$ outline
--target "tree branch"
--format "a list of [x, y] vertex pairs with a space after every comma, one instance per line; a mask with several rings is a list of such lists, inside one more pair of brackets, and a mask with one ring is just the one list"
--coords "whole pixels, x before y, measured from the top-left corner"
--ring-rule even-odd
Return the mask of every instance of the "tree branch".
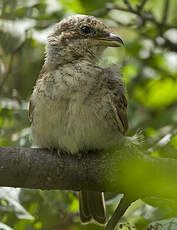
[[[110, 2], [105, 5], [105, 8], [100, 9], [93, 12], [92, 11], [92, 15], [99, 17], [108, 14], [109, 11], [113, 10], [117, 10], [125, 12], [128, 12], [135, 15], [140, 19], [138, 24], [136, 22], [137, 29], [144, 28], [143, 26], [149, 22], [155, 25], [159, 33], [154, 37], [149, 36], [147, 33], [141, 33], [141, 36], [152, 40], [155, 45], [169, 49], [171, 51], [176, 52], [177, 48], [176, 44], [172, 42], [164, 36], [164, 32], [168, 30], [169, 29], [176, 29], [176, 25], [170, 24], [167, 21], [167, 19], [169, 11], [170, 0], [165, 0], [164, 7], [162, 13], [162, 17], [161, 21], [158, 21], [151, 11], [147, 11], [143, 9], [148, 0], [142, 0], [142, 2], [135, 8], [134, 9], [128, 0], [123, 0], [125, 7], [119, 6], [118, 4], [110, 3]], [[134, 25], [134, 23], [125, 23], [127, 24], [120, 22], [117, 18], [115, 19], [114, 19], [119, 25], [127, 27]], [[157, 36], [161, 36], [164, 40], [164, 44], [157, 44], [156, 39]]]
[[162, 16], [162, 22], [161, 23], [163, 27], [166, 23], [167, 18], [169, 10], [169, 6], [170, 0], [165, 0], [165, 2]]
[[120, 219], [132, 202], [139, 198], [151, 196], [163, 197], [177, 200], [177, 159], [159, 158], [151, 157], [142, 153], [138, 148], [130, 146], [120, 146], [117, 150], [102, 153], [90, 152], [81, 156], [80, 154], [76, 155], [63, 154], [60, 156], [55, 152], [44, 149], [20, 148], [4, 147], [0, 147], [0, 186], [16, 187], [38, 189], [50, 189], [73, 190], [78, 191], [83, 190], [116, 192], [125, 194], [123, 198], [120, 202], [114, 214], [108, 223], [106, 230], [113, 230]]
[[73, 190], [77, 191], [82, 190], [110, 191], [115, 191], [126, 194], [133, 199], [148, 196], [152, 196], [165, 197], [173, 199], [177, 199], [177, 171], [177, 160], [173, 159], [151, 157], [143, 154], [138, 149], [129, 147], [124, 148], [122, 147], [114, 152], [101, 154], [97, 153], [89, 153], [80, 157], [65, 154], [58, 158], [57, 154], [52, 154], [49, 150], [39, 149], [22, 148], [0, 147], [0, 186], [17, 187], [39, 189], [58, 189]]
[[124, 214], [127, 209], [131, 204], [133, 201], [134, 200], [129, 200], [129, 198], [125, 196], [120, 200], [120, 201], [117, 208], [116, 209], [113, 215], [109, 221], [106, 227], [106, 230], [114, 230], [115, 227], [120, 219]]
[[123, 0], [124, 3], [130, 11], [134, 11], [129, 1], [127, 0]]
[[148, 0], [142, 0], [141, 2], [137, 7], [138, 10], [141, 11], [145, 5]]

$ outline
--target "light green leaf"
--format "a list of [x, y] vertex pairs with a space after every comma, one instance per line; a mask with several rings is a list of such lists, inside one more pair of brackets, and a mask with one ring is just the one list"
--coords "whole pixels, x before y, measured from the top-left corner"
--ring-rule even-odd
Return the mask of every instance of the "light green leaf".
[[159, 221], [152, 222], [148, 227], [147, 230], [155, 230], [153, 229], [158, 230], [175, 230], [177, 225], [177, 218], [168, 218], [170, 219], [166, 219]]
[[[20, 219], [24, 219], [33, 220], [34, 218], [30, 214], [20, 203], [19, 199], [20, 189], [16, 188], [13, 188], [3, 187], [1, 188], [0, 189], [0, 199], [2, 200], [6, 200], [7, 202], [6, 206], [4, 206], [4, 210], [5, 209], [8, 211], [14, 211], [18, 218]], [[2, 210], [2, 207], [1, 208]]]
[[161, 108], [170, 104], [177, 100], [177, 89], [176, 91], [177, 86], [177, 82], [169, 78], [170, 79], [158, 80], [153, 80], [149, 81], [145, 87], [137, 87], [136, 91], [135, 92], [135, 97], [145, 105], [148, 107], [157, 108]]
[[0, 230], [14, 230], [12, 228], [5, 224], [0, 222]]

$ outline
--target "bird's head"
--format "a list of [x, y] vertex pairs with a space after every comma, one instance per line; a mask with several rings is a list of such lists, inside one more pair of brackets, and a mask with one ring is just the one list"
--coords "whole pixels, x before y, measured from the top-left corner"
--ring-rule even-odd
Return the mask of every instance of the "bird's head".
[[48, 37], [47, 53], [47, 57], [58, 62], [68, 62], [80, 58], [86, 58], [95, 61], [95, 58], [100, 56], [106, 47], [118, 47], [123, 45], [123, 41], [117, 36], [110, 32], [109, 28], [104, 25], [101, 21], [92, 16], [82, 15], [74, 15], [60, 21], [55, 27], [54, 30]]

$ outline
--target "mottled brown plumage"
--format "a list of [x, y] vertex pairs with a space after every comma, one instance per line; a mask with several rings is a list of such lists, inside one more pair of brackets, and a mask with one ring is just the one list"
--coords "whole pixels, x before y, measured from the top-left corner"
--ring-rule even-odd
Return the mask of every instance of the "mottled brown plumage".
[[[111, 67], [104, 67], [99, 65], [98, 60], [107, 46], [118, 47], [122, 44], [122, 40], [118, 37], [111, 33], [109, 29], [102, 22], [91, 16], [81, 15], [74, 15], [63, 20], [56, 25], [53, 32], [48, 37], [48, 41], [46, 49], [46, 59], [31, 97], [29, 112], [29, 116], [31, 121], [32, 137], [33, 143], [40, 147], [51, 148], [56, 148], [69, 154], [88, 153], [93, 150], [103, 150], [118, 146], [124, 135], [128, 127], [128, 123], [126, 113], [127, 103], [126, 101], [124, 87], [119, 73], [115, 73]], [[87, 191], [80, 192], [80, 213], [81, 221], [85, 223], [94, 220], [100, 224], [105, 224], [107, 220], [106, 210], [103, 193]]]

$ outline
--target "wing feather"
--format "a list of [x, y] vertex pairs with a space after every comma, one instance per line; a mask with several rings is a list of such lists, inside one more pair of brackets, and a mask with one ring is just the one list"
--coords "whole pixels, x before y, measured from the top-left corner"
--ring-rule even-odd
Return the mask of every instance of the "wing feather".
[[34, 104], [33, 106], [32, 101], [30, 101], [29, 104], [29, 111], [28, 112], [29, 120], [32, 124], [33, 118]]
[[122, 82], [119, 78], [118, 81], [115, 77], [115, 79], [108, 79], [108, 87], [111, 92], [110, 93], [111, 96], [110, 97], [112, 110], [114, 111], [114, 115], [117, 122], [117, 124], [121, 133], [125, 134], [128, 129], [128, 121], [126, 112], [127, 108], [127, 101], [125, 96], [124, 87]]

